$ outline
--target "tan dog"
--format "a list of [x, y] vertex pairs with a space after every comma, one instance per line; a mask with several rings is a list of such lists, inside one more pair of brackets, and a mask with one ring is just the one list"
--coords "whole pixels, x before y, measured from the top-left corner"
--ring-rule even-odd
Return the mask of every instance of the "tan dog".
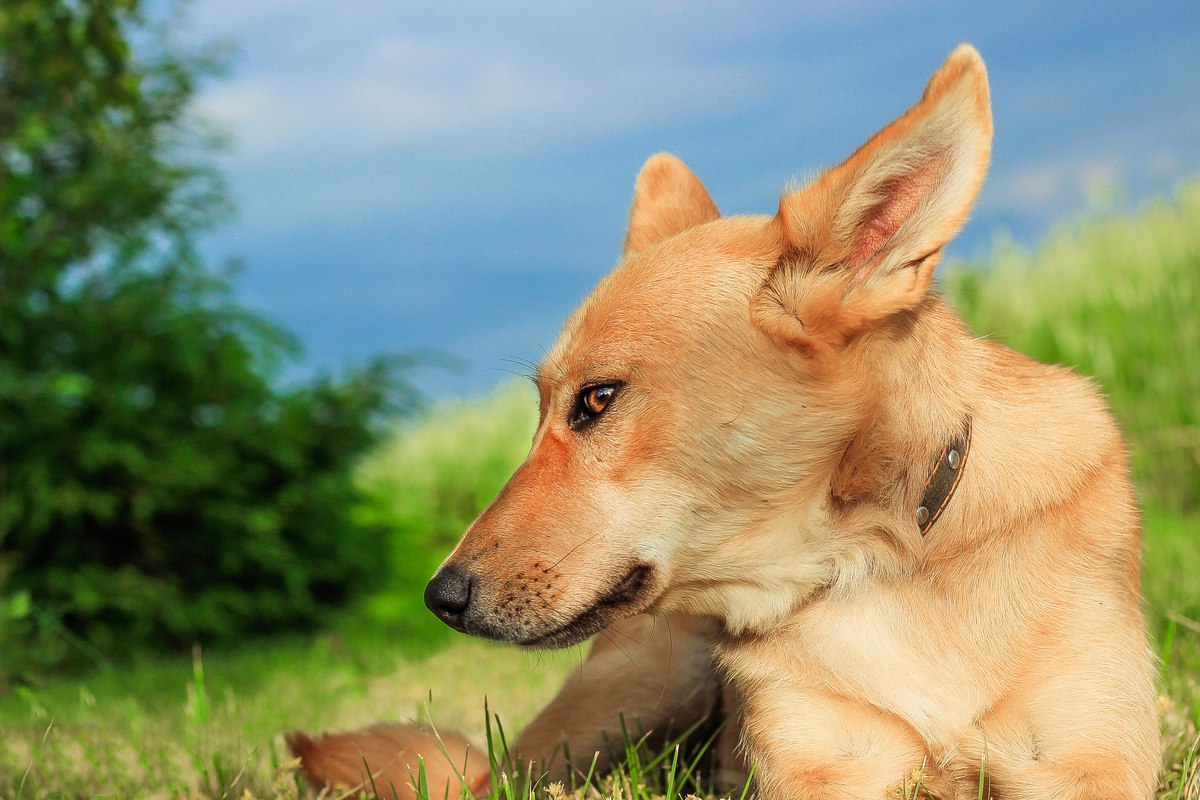
[[939, 798], [976, 797], [982, 769], [996, 798], [1148, 798], [1153, 793], [1159, 756], [1151, 657], [1140, 608], [1140, 528], [1120, 435], [1098, 392], [1087, 380], [973, 336], [930, 286], [942, 249], [963, 224], [984, 178], [993, 134], [985, 67], [975, 49], [962, 45], [933, 76], [921, 100], [837, 167], [783, 196], [775, 216], [722, 218], [697, 178], [673, 156], [654, 156], [638, 178], [622, 261], [572, 317], [537, 373], [542, 415], [529, 457], [467, 533], [426, 590], [429, 607], [459, 631], [533, 647], [568, 646], [610, 627], [648, 643], [635, 666], [658, 680], [630, 681], [606, 640], [519, 742], [522, 758], [544, 756], [564, 738], [577, 758], [613, 731], [616, 710], [631, 712], [646, 726], [689, 723], [714, 709], [722, 685], [740, 697], [739, 737], [765, 798], [880, 798], [923, 764], [927, 789]]

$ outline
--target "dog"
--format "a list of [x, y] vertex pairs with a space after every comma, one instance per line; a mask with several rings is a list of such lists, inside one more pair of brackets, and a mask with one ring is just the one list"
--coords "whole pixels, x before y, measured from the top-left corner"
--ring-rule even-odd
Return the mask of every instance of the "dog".
[[[722, 217], [700, 181], [673, 155], [652, 156], [638, 176], [621, 260], [572, 316], [536, 373], [541, 418], [527, 459], [469, 529], [426, 588], [426, 603], [446, 624], [464, 633], [533, 648], [564, 647], [600, 634], [588, 658], [515, 744], [521, 759], [547, 759], [565, 743], [574, 756], [603, 751], [623, 715], [648, 730], [679, 729], [722, 715], [721, 766], [737, 776], [752, 767], [759, 798], [884, 798], [915, 770], [930, 796], [976, 798], [983, 779], [994, 798], [1147, 798], [1153, 795], [1160, 755], [1154, 668], [1140, 605], [1140, 521], [1119, 429], [1094, 385], [1066, 368], [1044, 365], [970, 332], [932, 286], [943, 248], [963, 225], [983, 182], [990, 156], [993, 126], [985, 65], [975, 48], [962, 44], [936, 71], [919, 101], [835, 168], [783, 193], [775, 215]], [[321, 749], [361, 734], [310, 741], [304, 765], [319, 781], [331, 777]], [[477, 774], [451, 776], [483, 792], [487, 765]]]

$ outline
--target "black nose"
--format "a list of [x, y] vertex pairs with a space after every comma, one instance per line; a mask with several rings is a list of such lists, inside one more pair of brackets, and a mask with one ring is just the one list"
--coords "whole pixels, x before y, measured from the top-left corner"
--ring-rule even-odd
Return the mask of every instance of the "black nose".
[[436, 616], [449, 626], [460, 632], [464, 630], [463, 617], [470, 601], [471, 593], [471, 580], [469, 575], [451, 566], [447, 566], [438, 572], [429, 582], [424, 593], [425, 604]]

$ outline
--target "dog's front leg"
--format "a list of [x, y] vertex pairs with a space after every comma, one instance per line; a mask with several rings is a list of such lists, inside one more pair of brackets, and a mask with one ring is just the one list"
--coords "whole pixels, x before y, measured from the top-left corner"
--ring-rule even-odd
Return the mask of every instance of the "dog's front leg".
[[[614, 754], [624, 753], [623, 726], [634, 737], [650, 732], [651, 742], [682, 733], [718, 709], [721, 687], [711, 653], [716, 634], [715, 623], [703, 618], [678, 614], [661, 617], [638, 615], [618, 622], [599, 634], [586, 659], [566, 680], [559, 693], [520, 734], [516, 748], [522, 762], [539, 762], [551, 780], [563, 780], [571, 769], [587, 772], [595, 756], [599, 772], [611, 767]], [[573, 763], [566, 763], [565, 753]]]
[[816, 690], [805, 690], [780, 682], [747, 687], [743, 702], [743, 736], [750, 759], [755, 766], [755, 785], [762, 800], [842, 800], [866, 798], [881, 800], [904, 785], [904, 780], [923, 764], [924, 749], [915, 731], [896, 718], [864, 704]]

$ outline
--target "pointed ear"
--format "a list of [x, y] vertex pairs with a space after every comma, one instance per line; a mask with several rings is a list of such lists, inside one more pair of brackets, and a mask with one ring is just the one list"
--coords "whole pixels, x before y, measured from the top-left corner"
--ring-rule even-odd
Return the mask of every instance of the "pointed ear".
[[925, 296], [944, 245], [960, 230], [983, 181], [991, 149], [992, 125], [986, 69], [976, 49], [961, 44], [933, 75], [920, 102], [861, 146], [849, 159], [804, 188], [783, 196], [776, 220], [783, 246], [782, 256], [753, 302], [754, 320], [771, 335], [807, 350], [819, 341], [836, 347], [898, 312], [917, 306]]
[[719, 211], [701, 182], [681, 160], [668, 153], [658, 153], [646, 161], [638, 176], [622, 256], [626, 257], [696, 225], [719, 218]]

